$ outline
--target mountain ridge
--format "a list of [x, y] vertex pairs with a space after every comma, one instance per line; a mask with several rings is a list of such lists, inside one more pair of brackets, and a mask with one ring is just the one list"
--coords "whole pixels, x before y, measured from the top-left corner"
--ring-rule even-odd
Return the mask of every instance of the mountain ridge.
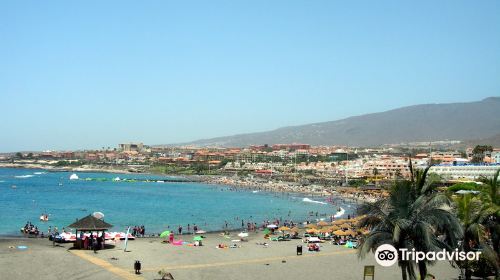
[[283, 127], [268, 131], [240, 134], [198, 140], [182, 144], [185, 145], [233, 147], [242, 147], [250, 145], [289, 143], [305, 143], [313, 145], [335, 145], [372, 146], [418, 141], [455, 140], [471, 140], [490, 137], [500, 133], [500, 97], [489, 97], [480, 101], [453, 103], [440, 103], [412, 105], [380, 112], [359, 115], [333, 121], [319, 122], [309, 124]]

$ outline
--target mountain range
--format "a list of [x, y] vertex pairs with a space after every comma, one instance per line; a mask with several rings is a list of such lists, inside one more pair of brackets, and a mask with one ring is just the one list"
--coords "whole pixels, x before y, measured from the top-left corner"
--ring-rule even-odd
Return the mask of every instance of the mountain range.
[[374, 113], [351, 117], [339, 120], [279, 128], [271, 131], [243, 134], [199, 140], [182, 144], [186, 145], [232, 147], [242, 147], [252, 145], [287, 143], [305, 143], [313, 145], [329, 145], [376, 146], [386, 144], [394, 144], [407, 142], [449, 140], [473, 141], [479, 139], [497, 138], [500, 133], [500, 97], [490, 97], [476, 102], [439, 104], [426, 104], [404, 107], [383, 112]]

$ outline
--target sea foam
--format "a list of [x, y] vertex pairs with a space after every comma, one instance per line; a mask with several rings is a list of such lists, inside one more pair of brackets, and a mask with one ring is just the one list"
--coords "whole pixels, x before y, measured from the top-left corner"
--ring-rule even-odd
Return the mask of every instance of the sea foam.
[[336, 218], [340, 217], [345, 214], [345, 208], [344, 210], [341, 206], [340, 208], [340, 212], [339, 210], [334, 216], [334, 218]]
[[303, 198], [303, 200], [301, 201], [311, 203], [323, 204], [327, 204], [328, 203], [324, 202], [312, 200], [308, 198]]
[[13, 176], [16, 178], [27, 178], [34, 177], [34, 175], [21, 175], [17, 176]]

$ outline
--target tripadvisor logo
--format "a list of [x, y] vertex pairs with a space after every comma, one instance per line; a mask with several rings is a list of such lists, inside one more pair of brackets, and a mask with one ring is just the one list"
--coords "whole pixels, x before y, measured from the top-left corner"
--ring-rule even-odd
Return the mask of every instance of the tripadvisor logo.
[[407, 261], [413, 261], [417, 263], [421, 261], [433, 261], [437, 260], [458, 261], [462, 261], [469, 260], [467, 261], [479, 260], [481, 252], [478, 251], [474, 252], [470, 251], [470, 252], [459, 251], [456, 249], [453, 251], [447, 251], [444, 249], [440, 251], [436, 251], [426, 252], [416, 251], [415, 249], [409, 250], [405, 248], [400, 248], [398, 252], [395, 247], [389, 244], [384, 244], [379, 246], [375, 252], [375, 257], [376, 261], [379, 265], [387, 267], [395, 264], [398, 260]]
[[392, 245], [388, 244], [384, 244], [379, 246], [375, 252], [375, 258], [377, 263], [382, 266], [386, 267], [391, 266], [394, 264], [398, 261], [398, 253], [396, 249]]

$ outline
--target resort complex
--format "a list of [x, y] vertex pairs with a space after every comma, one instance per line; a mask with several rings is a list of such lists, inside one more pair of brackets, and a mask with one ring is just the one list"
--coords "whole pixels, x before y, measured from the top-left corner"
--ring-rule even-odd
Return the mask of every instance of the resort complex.
[[[0, 262], [11, 262], [6, 258], [13, 254], [18, 261], [25, 262], [28, 255], [43, 259], [41, 254], [48, 250], [55, 256], [66, 259], [70, 267], [78, 266], [74, 272], [60, 271], [63, 276], [76, 277], [86, 267], [97, 274], [96, 278], [155, 279], [203, 279], [215, 273], [230, 279], [254, 279], [255, 275], [266, 276], [262, 266], [271, 266], [274, 272], [293, 278], [306, 272], [318, 279], [328, 278], [328, 271], [320, 272], [323, 266], [339, 266], [335, 273], [345, 279], [358, 279], [375, 274], [378, 279], [397, 279], [400, 272], [404, 277], [447, 279], [495, 276], [498, 272], [497, 193], [500, 165], [497, 161], [499, 150], [490, 146], [478, 146], [461, 150], [445, 147], [392, 146], [375, 148], [297, 144], [264, 145], [241, 148], [154, 147], [137, 143], [119, 145], [116, 149], [106, 148], [88, 151], [70, 151], [20, 152], [2, 155], [2, 184], [12, 184], [5, 195], [19, 201], [33, 199], [32, 209], [21, 215], [28, 220], [19, 234], [9, 230], [9, 222], [20, 223], [20, 219], [10, 218], [1, 229], [4, 236], [21, 236], [28, 239], [0, 239], [3, 244], [9, 244]], [[400, 259], [405, 250], [416, 250], [425, 255], [443, 250], [475, 254], [475, 258], [433, 263], [431, 259]], [[401, 250], [398, 264], [387, 268], [377, 248], [388, 243], [396, 251]], [[61, 200], [74, 200], [80, 209], [68, 210], [63, 213], [52, 207], [52, 198], [58, 191]], [[110, 195], [106, 204], [90, 201], [95, 193], [104, 191]], [[394, 242], [395, 224], [388, 217], [406, 222], [398, 226], [403, 243]], [[425, 230], [431, 239], [426, 243], [410, 232]], [[49, 200], [29, 194], [37, 189], [45, 191]], [[469, 236], [468, 232], [472, 226], [480, 226], [480, 231]], [[10, 277], [17, 278], [21, 272], [16, 270], [6, 273]], [[125, 194], [119, 202], [113, 198], [118, 192]], [[37, 269], [47, 264], [38, 260], [33, 267]], [[176, 210], [191, 205], [190, 209], [183, 212]], [[192, 193], [191, 199], [185, 201], [181, 198]], [[213, 199], [220, 200], [221, 205], [210, 203]], [[42, 211], [39, 222], [36, 210]], [[135, 208], [133, 216], [126, 213]]]

